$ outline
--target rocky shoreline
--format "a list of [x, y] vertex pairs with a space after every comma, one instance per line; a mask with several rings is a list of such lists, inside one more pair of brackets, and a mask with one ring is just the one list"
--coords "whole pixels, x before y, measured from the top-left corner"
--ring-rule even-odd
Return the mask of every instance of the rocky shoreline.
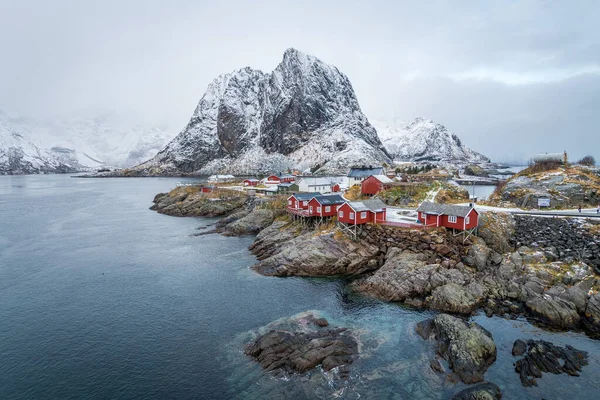
[[[585, 331], [590, 337], [600, 337], [600, 277], [598, 273], [598, 227], [561, 219], [511, 216], [506, 214], [487, 213], [481, 217], [477, 236], [456, 236], [443, 228], [424, 231], [377, 225], [364, 225], [354, 240], [339, 231], [333, 223], [309, 227], [290, 220], [276, 199], [258, 200], [233, 191], [223, 190], [209, 196], [188, 187], [181, 187], [155, 197], [152, 209], [160, 213], [176, 216], [223, 216], [213, 229], [199, 234], [257, 235], [249, 250], [258, 258], [252, 269], [265, 276], [290, 277], [351, 277], [349, 287], [356, 293], [417, 308], [441, 311], [440, 315], [417, 324], [417, 332], [425, 339], [435, 339], [437, 348], [430, 364], [432, 371], [445, 372], [439, 360], [444, 359], [452, 372], [447, 377], [448, 381], [476, 384], [455, 395], [456, 399], [501, 398], [500, 389], [494, 383], [484, 381], [485, 370], [496, 360], [496, 348], [491, 334], [479, 326], [464, 319], [480, 311], [512, 319], [522, 316], [551, 329]], [[303, 317], [293, 329], [272, 329], [248, 343], [245, 352], [268, 371], [301, 374], [319, 366], [325, 371], [334, 370], [339, 378], [347, 377], [350, 365], [361, 354], [352, 332], [342, 327], [330, 328], [327, 321], [309, 314]], [[577, 374], [587, 362], [587, 354], [569, 347], [562, 349], [548, 342], [516, 341], [513, 356], [524, 355], [515, 365], [524, 386], [535, 385], [542, 372]]]
[[386, 301], [403, 303], [409, 306], [469, 316], [481, 310], [489, 316], [497, 315], [512, 319], [522, 316], [553, 329], [568, 330], [582, 330], [594, 337], [600, 336], [600, 277], [598, 273], [600, 241], [595, 229], [563, 219], [543, 218], [487, 213], [481, 216], [478, 235], [463, 240], [462, 236], [454, 236], [444, 229], [422, 231], [368, 224], [359, 231], [357, 240], [352, 240], [337, 229], [333, 223], [314, 227], [307, 227], [290, 220], [275, 199], [259, 200], [236, 191], [224, 190], [210, 196], [188, 187], [179, 187], [170, 192], [156, 195], [152, 209], [164, 214], [178, 216], [224, 216], [213, 229], [200, 234], [219, 233], [226, 235], [257, 235], [249, 250], [257, 257], [257, 263], [251, 268], [262, 275], [284, 277], [292, 276], [313, 277], [340, 276], [352, 277], [351, 290]]

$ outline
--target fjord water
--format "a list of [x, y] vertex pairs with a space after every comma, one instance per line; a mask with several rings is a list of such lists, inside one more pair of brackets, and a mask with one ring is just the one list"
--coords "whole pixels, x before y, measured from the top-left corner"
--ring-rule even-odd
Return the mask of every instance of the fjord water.
[[[193, 236], [199, 227], [214, 223], [214, 219], [168, 217], [148, 210], [154, 194], [171, 189], [180, 179], [84, 179], [58, 176], [0, 176], [0, 399], [43, 398], [199, 398], [206, 399], [331, 397], [335, 392], [343, 398], [448, 398], [466, 386], [450, 383], [429, 368], [434, 346], [414, 334], [415, 323], [434, 314], [367, 299], [349, 293], [343, 280], [334, 279], [269, 278], [258, 275], [248, 268], [256, 261], [247, 249], [253, 238], [230, 238], [217, 235]], [[600, 343], [577, 333], [549, 333], [521, 320], [515, 321], [477, 316], [475, 320], [493, 333], [499, 357], [485, 377], [500, 386], [506, 398], [567, 398], [571, 396], [597, 398], [600, 391]], [[329, 382], [319, 371], [300, 377], [274, 380], [241, 352], [250, 330], [306, 310], [319, 310], [330, 322], [359, 330], [364, 342], [362, 358], [355, 363], [348, 388]], [[568, 344], [589, 352], [590, 363], [578, 377], [544, 375], [537, 388], [523, 388], [512, 365], [516, 360], [510, 353], [514, 339], [544, 338], [560, 345]]]

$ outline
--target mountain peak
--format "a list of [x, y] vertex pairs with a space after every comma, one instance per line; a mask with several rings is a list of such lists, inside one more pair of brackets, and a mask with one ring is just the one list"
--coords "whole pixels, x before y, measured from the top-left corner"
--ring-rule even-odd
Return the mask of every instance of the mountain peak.
[[489, 162], [488, 158], [465, 146], [456, 134], [449, 132], [444, 125], [436, 124], [433, 120], [421, 117], [417, 117], [408, 125], [393, 127], [373, 121], [373, 122], [384, 145], [394, 160], [403, 161], [444, 161], [454, 163], [472, 163]]
[[245, 68], [211, 85], [200, 101], [192, 118], [183, 132], [152, 160], [139, 166], [141, 171], [162, 169], [163, 173], [185, 172], [212, 173], [220, 172], [227, 173], [269, 172], [291, 168], [306, 169], [318, 164], [330, 171], [344, 171], [348, 166], [357, 162], [369, 164], [391, 162], [375, 131], [361, 111], [350, 81], [338, 69], [292, 47], [284, 52], [283, 61], [269, 75]]

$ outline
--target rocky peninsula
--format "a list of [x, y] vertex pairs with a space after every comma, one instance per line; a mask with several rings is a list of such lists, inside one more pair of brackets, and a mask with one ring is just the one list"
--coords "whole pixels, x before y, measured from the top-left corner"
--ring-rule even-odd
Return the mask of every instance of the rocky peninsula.
[[298, 276], [309, 277], [342, 276], [351, 277], [350, 288], [358, 293], [392, 302], [400, 302], [412, 307], [430, 309], [468, 316], [481, 310], [489, 316], [496, 315], [512, 318], [524, 316], [535, 322], [555, 329], [584, 331], [593, 336], [600, 335], [600, 238], [597, 224], [562, 219], [516, 216], [500, 213], [486, 213], [481, 216], [477, 235], [464, 239], [442, 228], [424, 231], [377, 225], [364, 225], [355, 241], [338, 230], [334, 223], [308, 227], [292, 221], [284, 212], [285, 200], [277, 197], [258, 199], [233, 190], [224, 189], [208, 195], [191, 187], [179, 187], [169, 193], [156, 195], [152, 209], [162, 213], [178, 216], [225, 216], [212, 231], [228, 235], [257, 235], [250, 249], [258, 260], [252, 268], [260, 274], [279, 277]]

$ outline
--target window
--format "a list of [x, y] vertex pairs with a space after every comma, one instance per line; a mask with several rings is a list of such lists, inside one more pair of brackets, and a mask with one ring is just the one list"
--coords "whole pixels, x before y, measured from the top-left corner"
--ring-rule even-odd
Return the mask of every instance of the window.
[[290, 205], [292, 205], [292, 200], [288, 200], [288, 205], [292, 206]]
[[457, 217], [455, 216], [449, 216], [448, 219], [449, 222], [452, 223], [456, 223], [457, 221]]
[[306, 206], [308, 202], [306, 201], [302, 201], [302, 205], [305, 206]]
[[326, 206], [328, 207], [325, 207], [325, 212], [330, 212], [331, 211], [331, 207], [330, 206]]
[[312, 213], [313, 211], [313, 206], [310, 206], [309, 208], [309, 212]]
[[344, 217], [344, 212], [343, 211], [339, 211], [339, 217], [342, 218]]
[[465, 224], [467, 224], [468, 225], [470, 221], [470, 217], [467, 216], [465, 219]]
[[353, 220], [354, 220], [355, 214], [353, 213], [348, 214], [350, 215], [350, 219]]
[[366, 219], [367, 217], [367, 213], [365, 212], [361, 212], [361, 219]]
[[317, 212], [320, 213], [321, 213], [322, 208], [320, 207], [321, 206], [317, 207]]

